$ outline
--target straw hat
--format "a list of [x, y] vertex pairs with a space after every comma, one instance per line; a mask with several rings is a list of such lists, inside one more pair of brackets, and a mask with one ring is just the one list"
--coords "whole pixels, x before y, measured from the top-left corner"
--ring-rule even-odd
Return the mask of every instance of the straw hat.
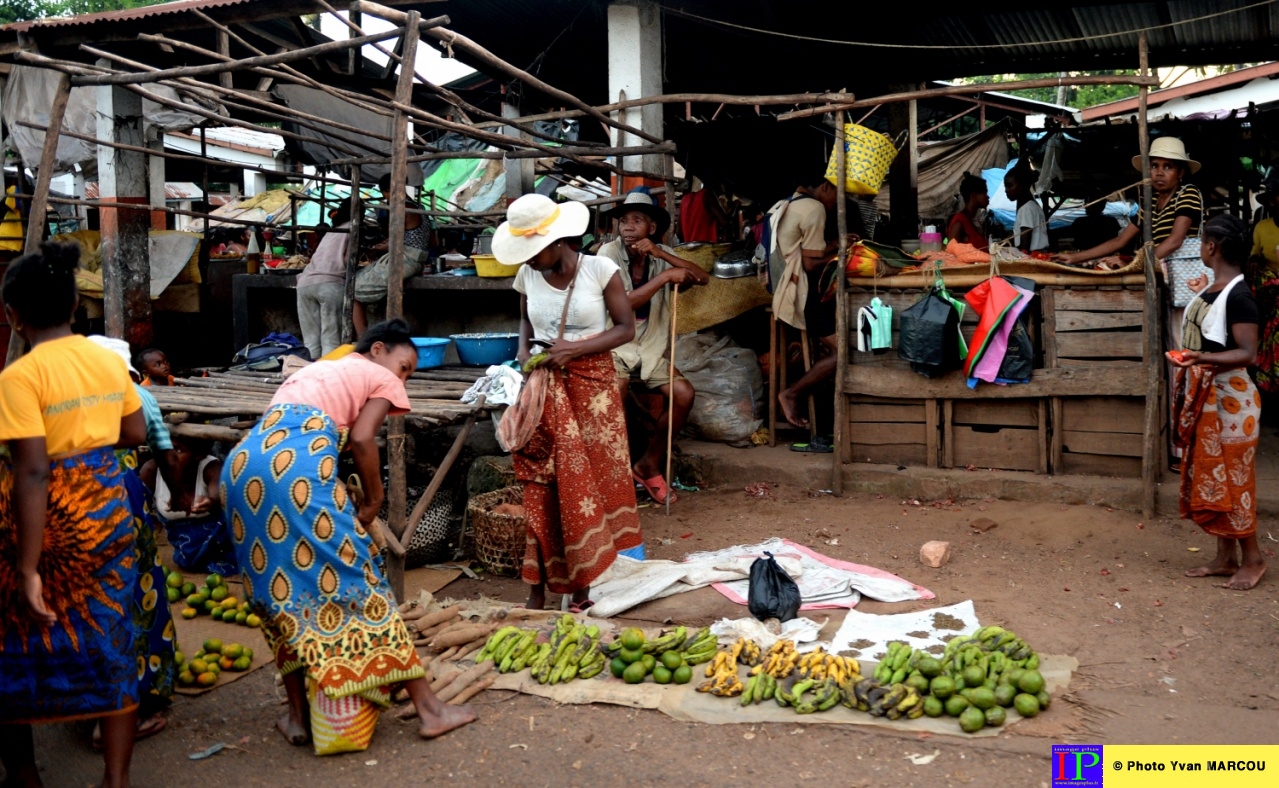
[[[1198, 172], [1201, 166], [1200, 162], [1194, 160], [1188, 157], [1184, 143], [1179, 138], [1171, 137], [1161, 137], [1152, 141], [1149, 154], [1151, 159], [1160, 158], [1168, 160], [1184, 162], [1188, 165], [1191, 174]], [[1142, 157], [1138, 155], [1132, 158], [1133, 167], [1140, 171], [1142, 167]]]
[[580, 202], [568, 202], [557, 204], [547, 197], [537, 194], [528, 194], [517, 199], [508, 205], [507, 218], [497, 229], [492, 242], [492, 252], [499, 262], [510, 266], [525, 263], [556, 240], [581, 236], [588, 228], [590, 215], [589, 208]]
[[647, 216], [657, 224], [655, 236], [659, 238], [663, 237], [670, 225], [670, 215], [666, 210], [658, 207], [650, 195], [640, 191], [633, 191], [628, 194], [623, 202], [602, 214], [606, 219], [617, 220], [625, 213], [629, 211], [639, 211]]
[[104, 348], [117, 354], [123, 359], [127, 369], [131, 375], [141, 376], [132, 364], [130, 349], [128, 342], [122, 339], [113, 338], [100, 335], [91, 335], [86, 338]]

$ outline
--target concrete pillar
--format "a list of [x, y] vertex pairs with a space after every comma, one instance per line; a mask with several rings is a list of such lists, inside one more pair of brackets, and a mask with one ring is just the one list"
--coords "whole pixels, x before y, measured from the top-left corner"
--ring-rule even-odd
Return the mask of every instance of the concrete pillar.
[[[167, 216], [163, 210], [166, 206], [166, 195], [165, 188], [166, 178], [165, 159], [158, 155], [148, 156], [148, 186], [149, 204], [151, 208], [150, 219], [150, 228], [154, 230], [167, 230]], [[164, 148], [163, 137], [163, 132], [157, 129], [153, 131], [156, 139], [147, 141], [147, 148], [162, 153]]]
[[248, 171], [243, 171], [244, 197], [252, 197], [262, 192], [266, 191], [267, 187], [266, 177], [265, 173]]
[[[100, 208], [106, 332], [110, 336], [125, 338], [136, 350], [151, 344], [153, 335], [150, 287], [148, 192], [148, 155], [137, 152], [98, 146], [99, 197], [104, 202], [137, 204], [145, 210], [124, 210], [106, 207]], [[141, 96], [118, 86], [107, 85], [98, 88], [97, 115], [97, 138], [140, 147], [145, 146]]]
[[[660, 9], [656, 4], [645, 0], [616, 0], [607, 9], [609, 101], [617, 101], [622, 94], [629, 100], [663, 93], [662, 70], [662, 34]], [[648, 106], [631, 108], [613, 113], [613, 118], [654, 135], [661, 136], [663, 132], [663, 109], [660, 103]], [[625, 157], [624, 166], [628, 169], [641, 169], [647, 172], [660, 173], [663, 167], [661, 154], [650, 154], [642, 157]], [[644, 139], [613, 129], [613, 146], [624, 146], [648, 144]]]
[[[535, 159], [525, 158], [523, 159], [507, 159], [503, 160], [506, 179], [506, 195], [508, 202], [526, 194], [533, 193], [535, 181]], [[504, 97], [501, 107], [501, 113], [503, 118], [518, 118], [520, 114], [518, 106], [507, 102]], [[527, 137], [514, 127], [506, 126], [502, 131], [504, 135], [515, 137]]]

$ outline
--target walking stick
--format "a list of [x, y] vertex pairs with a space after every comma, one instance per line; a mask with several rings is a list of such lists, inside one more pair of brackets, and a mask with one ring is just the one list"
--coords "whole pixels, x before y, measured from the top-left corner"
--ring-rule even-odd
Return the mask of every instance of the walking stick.
[[668, 374], [668, 378], [671, 394], [668, 406], [668, 430], [666, 446], [666, 464], [665, 475], [667, 491], [666, 506], [666, 516], [670, 516], [670, 501], [673, 489], [672, 466], [673, 432], [673, 414], [675, 390], [675, 363], [674, 359], [675, 351], [676, 327], [678, 312], [678, 296], [679, 284], [674, 284], [672, 294], [672, 311], [670, 325], [670, 340]]

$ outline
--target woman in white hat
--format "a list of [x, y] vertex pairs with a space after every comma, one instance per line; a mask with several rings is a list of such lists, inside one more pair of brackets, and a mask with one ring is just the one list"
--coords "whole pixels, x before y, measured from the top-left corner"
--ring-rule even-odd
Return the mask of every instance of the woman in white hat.
[[512, 202], [493, 239], [492, 252], [502, 264], [523, 264], [513, 285], [521, 295], [520, 363], [531, 370], [519, 402], [506, 412], [498, 436], [514, 456], [514, 469], [524, 488], [523, 503], [528, 534], [522, 577], [531, 587], [527, 607], [543, 608], [546, 590], [570, 595], [574, 612], [590, 607], [589, 585], [612, 564], [618, 552], [640, 546], [642, 540], [630, 465], [626, 427], [611, 351], [632, 340], [635, 332], [634, 315], [616, 262], [575, 251], [568, 241], [584, 234], [589, 223], [589, 208], [578, 202], [559, 203], [532, 193]]
[[[1201, 193], [1195, 185], [1186, 183], [1187, 176], [1197, 172], [1201, 165], [1187, 155], [1184, 144], [1179, 138], [1161, 137], [1152, 142], [1150, 150], [1150, 173], [1154, 193], [1153, 236], [1156, 257], [1161, 260], [1176, 252], [1187, 238], [1197, 237], [1202, 218], [1203, 202]], [[1140, 213], [1136, 221], [1130, 224], [1115, 239], [1086, 250], [1074, 253], [1057, 255], [1057, 261], [1070, 265], [1079, 264], [1118, 253], [1127, 248], [1139, 237], [1144, 219]], [[1141, 156], [1133, 156], [1132, 163], [1137, 170], [1141, 171]]]

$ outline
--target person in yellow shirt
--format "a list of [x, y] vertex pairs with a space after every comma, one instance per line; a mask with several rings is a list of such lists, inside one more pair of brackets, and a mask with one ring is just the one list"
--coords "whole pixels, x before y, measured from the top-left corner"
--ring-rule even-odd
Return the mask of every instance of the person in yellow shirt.
[[79, 255], [77, 246], [50, 243], [10, 264], [1, 289], [7, 321], [32, 350], [0, 373], [0, 439], [8, 453], [0, 463], [0, 757], [10, 784], [39, 784], [31, 724], [100, 717], [105, 757], [104, 786], [126, 785], [135, 734], [139, 694], [131, 608], [136, 576], [133, 522], [116, 447], [133, 447], [146, 441], [142, 406], [121, 358], [71, 331], [70, 322], [78, 302], [75, 279]]

